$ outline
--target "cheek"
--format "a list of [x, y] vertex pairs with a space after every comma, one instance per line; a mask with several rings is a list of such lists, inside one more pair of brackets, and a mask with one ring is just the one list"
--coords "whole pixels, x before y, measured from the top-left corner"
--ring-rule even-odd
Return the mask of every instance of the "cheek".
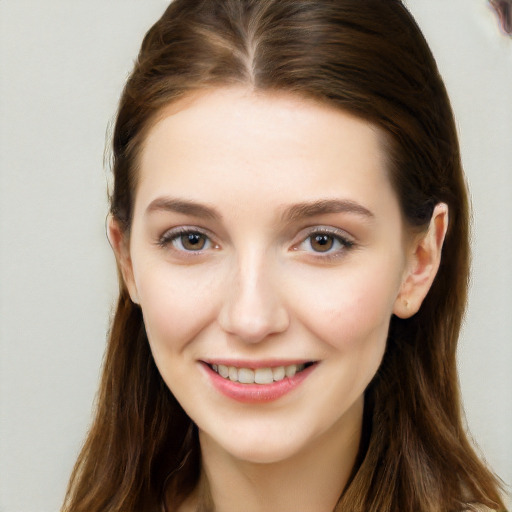
[[296, 304], [297, 316], [308, 329], [333, 349], [340, 351], [345, 351], [375, 347], [380, 352], [384, 348], [393, 307], [398, 289], [398, 273], [380, 271], [367, 266], [332, 273], [329, 278], [322, 281], [311, 279], [304, 279], [301, 283], [300, 289], [295, 288], [294, 297], [303, 297]]
[[208, 273], [195, 274], [192, 268], [181, 268], [177, 269], [167, 265], [154, 265], [140, 270], [137, 279], [137, 287], [144, 318], [146, 330], [153, 351], [162, 350], [178, 351], [185, 347], [189, 341], [207, 325], [215, 319], [216, 313], [215, 306], [216, 302], [215, 298], [218, 293], [218, 285], [213, 278], [208, 278]]

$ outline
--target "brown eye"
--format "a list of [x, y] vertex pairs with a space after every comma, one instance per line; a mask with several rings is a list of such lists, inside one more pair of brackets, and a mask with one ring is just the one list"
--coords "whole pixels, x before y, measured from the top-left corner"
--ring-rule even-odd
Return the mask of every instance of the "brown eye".
[[314, 251], [319, 252], [326, 252], [332, 249], [334, 245], [335, 240], [334, 236], [327, 234], [318, 234], [311, 237], [310, 241], [311, 247]]
[[343, 232], [334, 228], [328, 230], [324, 228], [319, 228], [318, 230], [310, 231], [309, 235], [304, 238], [301, 243], [294, 247], [294, 250], [298, 250], [315, 254], [319, 257], [329, 258], [343, 255], [353, 247], [354, 247], [354, 243], [345, 236]]
[[180, 245], [186, 250], [189, 251], [198, 251], [204, 249], [207, 243], [208, 239], [206, 236], [200, 233], [186, 233], [179, 236]]
[[199, 230], [183, 228], [178, 228], [172, 229], [163, 234], [158, 241], [158, 245], [163, 248], [172, 247], [174, 251], [185, 253], [197, 253], [208, 250], [218, 248], [218, 247], [207, 234]]

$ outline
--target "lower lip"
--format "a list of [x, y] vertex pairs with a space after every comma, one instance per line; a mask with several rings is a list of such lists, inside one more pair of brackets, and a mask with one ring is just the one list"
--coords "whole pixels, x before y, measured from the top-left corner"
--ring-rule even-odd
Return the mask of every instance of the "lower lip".
[[288, 377], [270, 384], [242, 384], [222, 377], [206, 364], [202, 363], [214, 387], [223, 394], [228, 397], [239, 402], [246, 403], [262, 403], [275, 401], [297, 388], [312, 372], [316, 368], [317, 364], [313, 364], [292, 377]]

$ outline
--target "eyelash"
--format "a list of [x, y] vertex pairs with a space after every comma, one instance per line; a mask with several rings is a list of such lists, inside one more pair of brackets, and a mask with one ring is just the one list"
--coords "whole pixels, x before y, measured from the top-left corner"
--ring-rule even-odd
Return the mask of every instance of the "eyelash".
[[[304, 244], [308, 244], [315, 258], [320, 258], [323, 260], [331, 260], [342, 256], [347, 251], [355, 247], [354, 241], [350, 240], [343, 231], [332, 228], [319, 228], [317, 227], [310, 230], [305, 237], [304, 236], [298, 244], [294, 245], [293, 250], [299, 251]], [[337, 243], [340, 245], [335, 249], [329, 248], [327, 251], [316, 251], [310, 246], [315, 237], [328, 237], [332, 240], [333, 244]]]
[[[218, 247], [212, 240], [212, 238], [206, 233], [198, 229], [185, 227], [179, 227], [166, 232], [162, 235], [158, 241], [158, 245], [163, 248], [167, 248], [169, 245], [173, 245], [175, 250], [192, 255], [197, 254], [201, 254], [203, 251]], [[188, 250], [184, 248], [182, 242], [180, 242], [181, 238], [186, 235], [191, 236], [196, 235], [205, 238], [207, 243], [211, 246], [195, 250]], [[176, 248], [175, 243], [181, 243], [181, 248]]]
[[[292, 248], [293, 252], [301, 250], [314, 253], [316, 258], [321, 258], [327, 260], [339, 257], [348, 250], [352, 249], [356, 244], [347, 237], [343, 231], [332, 228], [320, 228], [316, 227], [311, 229], [306, 236], [302, 236], [300, 242], [295, 244]], [[159, 239], [157, 243], [161, 248], [166, 248], [170, 245], [173, 245], [175, 250], [182, 253], [188, 253], [189, 255], [200, 254], [213, 248], [218, 248], [218, 245], [213, 242], [212, 237], [200, 229], [184, 227], [179, 227], [166, 232]], [[184, 248], [181, 238], [186, 235], [191, 236], [196, 235], [205, 239], [209, 247], [202, 247], [197, 250], [191, 250]], [[311, 246], [314, 237], [323, 237], [330, 237], [333, 244], [340, 244], [336, 249], [329, 248], [325, 251], [315, 251]], [[310, 250], [304, 249], [300, 249], [302, 245], [309, 243]], [[181, 247], [176, 247], [175, 243], [180, 243]]]

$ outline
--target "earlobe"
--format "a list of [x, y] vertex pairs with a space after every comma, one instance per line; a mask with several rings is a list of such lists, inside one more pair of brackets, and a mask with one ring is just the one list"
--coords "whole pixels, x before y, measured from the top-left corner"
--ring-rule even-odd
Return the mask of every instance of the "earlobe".
[[393, 313], [400, 318], [408, 318], [417, 313], [433, 282], [440, 265], [442, 248], [448, 227], [448, 206], [444, 203], [440, 203], [435, 206], [428, 230], [415, 238], [410, 250], [405, 273], [399, 292], [394, 305]]
[[130, 295], [131, 299], [134, 303], [139, 304], [138, 296], [134, 278], [132, 263], [130, 255], [129, 244], [125, 234], [119, 224], [112, 215], [109, 215], [107, 219], [107, 236], [115, 255], [120, 272]]

